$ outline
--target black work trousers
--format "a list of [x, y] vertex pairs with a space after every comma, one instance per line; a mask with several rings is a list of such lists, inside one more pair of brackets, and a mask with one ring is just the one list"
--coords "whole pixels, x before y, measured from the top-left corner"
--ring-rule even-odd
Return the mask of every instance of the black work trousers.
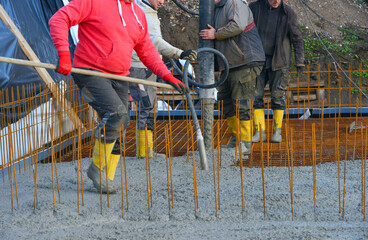
[[264, 68], [261, 73], [257, 78], [256, 83], [255, 99], [253, 105], [253, 109], [265, 109], [264, 103], [264, 99], [265, 89], [266, 84], [269, 83], [271, 94], [271, 109], [276, 110], [285, 110], [286, 104], [285, 98], [288, 82], [288, 78], [289, 74], [287, 69], [274, 71], [273, 72], [271, 68], [267, 69]]
[[[124, 123], [124, 128], [126, 128], [128, 121], [128, 103], [129, 99], [128, 92], [129, 84], [126, 82], [99, 77], [80, 74], [73, 73], [74, 80], [80, 90], [84, 100], [89, 103], [99, 116], [100, 120], [98, 126], [95, 130], [94, 135], [95, 139], [101, 139], [101, 142], [112, 143], [119, 138], [119, 131]], [[119, 149], [118, 147], [119, 155], [120, 153]], [[105, 133], [104, 130], [104, 125], [105, 127]]]

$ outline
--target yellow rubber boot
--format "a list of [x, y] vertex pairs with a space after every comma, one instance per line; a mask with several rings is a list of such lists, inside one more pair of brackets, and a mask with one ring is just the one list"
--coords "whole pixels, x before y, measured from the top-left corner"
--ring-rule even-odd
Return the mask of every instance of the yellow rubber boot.
[[237, 121], [237, 117], [235, 116], [230, 117], [226, 118], [230, 134], [233, 136], [236, 136], [236, 131], [237, 125], [236, 127]]
[[[93, 162], [98, 168], [102, 170], [105, 168], [106, 164], [109, 160], [113, 146], [114, 146], [115, 142], [111, 143], [106, 143], [106, 144], [96, 139], [95, 142], [95, 144], [93, 150]], [[106, 157], [105, 159], [105, 155], [106, 153]]]
[[273, 135], [271, 139], [271, 142], [275, 143], [279, 143], [282, 142], [282, 138], [281, 133], [283, 116], [284, 112], [284, 110], [274, 110], [273, 113]]
[[[252, 139], [252, 142], [260, 142], [261, 135], [262, 133], [262, 141], [266, 143], [267, 139], [265, 131], [265, 122], [264, 109], [255, 109], [254, 112], [254, 117], [255, 133]], [[260, 126], [261, 124], [261, 128], [260, 130]]]
[[146, 130], [138, 130], [137, 133], [137, 157], [140, 157], [145, 158], [148, 149], [148, 157], [152, 158], [153, 156], [153, 131], [151, 130], [147, 130], [147, 141], [148, 145], [146, 147]]
[[112, 181], [114, 180], [114, 178], [116, 170], [118, 164], [120, 159], [120, 155], [112, 154], [111, 154], [108, 162], [107, 169], [108, 178]]
[[237, 122], [238, 120], [236, 116], [234, 116], [226, 118], [229, 131], [231, 135], [231, 137], [230, 141], [227, 145], [223, 145], [222, 147], [227, 148], [235, 148], [236, 142], [236, 138]]
[[240, 136], [242, 148], [242, 153], [245, 154], [249, 154], [251, 151], [252, 136], [251, 135], [251, 120], [241, 120], [240, 123]]
[[107, 144], [102, 143], [98, 140], [95, 140], [95, 144], [93, 150], [93, 158], [91, 163], [87, 171], [87, 175], [93, 182], [94, 186], [98, 192], [102, 191], [102, 193], [108, 193], [113, 194], [117, 192], [117, 188], [113, 185], [112, 181], [106, 180], [106, 162], [109, 167], [110, 158], [112, 149], [115, 143], [105, 143]]

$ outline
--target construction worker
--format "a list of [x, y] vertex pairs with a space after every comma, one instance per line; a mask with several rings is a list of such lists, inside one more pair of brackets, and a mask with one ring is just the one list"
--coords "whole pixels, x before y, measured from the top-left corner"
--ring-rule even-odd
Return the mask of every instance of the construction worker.
[[[187, 87], [180, 81], [174, 78], [163, 62], [149, 36], [146, 18], [144, 12], [131, 0], [106, 1], [102, 0], [74, 0], [56, 12], [49, 22], [51, 37], [59, 55], [59, 61], [57, 72], [66, 75], [70, 74], [72, 65], [69, 49], [68, 34], [70, 27], [79, 24], [78, 35], [79, 41], [76, 47], [74, 55], [73, 66], [101, 72], [124, 76], [128, 75], [131, 64], [132, 51], [135, 50], [142, 62], [158, 76], [182, 93], [188, 91]], [[112, 182], [119, 159], [118, 155], [111, 154], [114, 145], [119, 136], [119, 132], [122, 126], [126, 127], [128, 118], [128, 83], [106, 78], [73, 73], [74, 81], [78, 86], [84, 98], [99, 115], [100, 121], [94, 133], [95, 143], [93, 150], [93, 158], [87, 172], [88, 177], [93, 181], [94, 186], [98, 191], [114, 193], [118, 190]], [[107, 171], [108, 180], [105, 176]]]
[[[236, 136], [240, 133], [242, 153], [250, 153], [251, 149], [251, 137], [250, 100], [253, 99], [256, 86], [256, 78], [260, 73], [264, 63], [265, 57], [261, 41], [253, 20], [253, 16], [247, 4], [241, 0], [214, 0], [215, 4], [215, 27], [208, 25], [209, 29], [201, 30], [200, 35], [203, 39], [215, 39], [215, 48], [225, 55], [230, 65], [229, 75], [225, 82], [218, 87], [218, 93], [217, 97], [219, 101], [223, 100], [224, 109], [223, 109], [227, 122], [232, 137], [229, 144], [224, 147], [233, 148], [236, 146]], [[236, 104], [239, 100], [239, 117], [236, 116]], [[224, 70], [223, 62], [218, 62], [220, 72]]]
[[[136, 144], [136, 153], [137, 157], [146, 157], [147, 152], [149, 157], [153, 157], [153, 136], [155, 116], [154, 109], [156, 109], [157, 114], [157, 104], [154, 108], [154, 104], [157, 103], [156, 97], [157, 88], [134, 83], [129, 83], [129, 87], [131, 95], [138, 109], [137, 119], [138, 121], [137, 125]], [[158, 19], [157, 11], [166, 0], [135, 0], [135, 3], [142, 9], [146, 16], [148, 27], [148, 31], [154, 45], [159, 53], [165, 57], [177, 59], [188, 59], [192, 61], [195, 61], [197, 57], [196, 51], [192, 50], [184, 51], [173, 46], [164, 40], [162, 37], [159, 17]], [[132, 62], [130, 72], [131, 72], [130, 76], [147, 80], [148, 81], [156, 81], [156, 77], [140, 60], [136, 53], [133, 51]], [[146, 134], [145, 129], [147, 128], [147, 140], [148, 144], [146, 147]]]
[[285, 95], [288, 83], [287, 79], [289, 75], [289, 69], [291, 62], [291, 50], [293, 45], [296, 67], [299, 74], [302, 72], [304, 64], [304, 52], [303, 41], [296, 15], [292, 8], [288, 5], [284, 4], [282, 0], [259, 0], [250, 4], [256, 25], [261, 38], [266, 56], [266, 60], [261, 74], [257, 79], [257, 87], [255, 99], [253, 106], [254, 108], [254, 115], [255, 133], [252, 140], [255, 142], [260, 142], [260, 133], [262, 133], [262, 141], [267, 141], [265, 130], [264, 101], [264, 86], [269, 83], [271, 94], [271, 107], [273, 111], [273, 135], [270, 142], [282, 142], [281, 130], [284, 111], [286, 106]]

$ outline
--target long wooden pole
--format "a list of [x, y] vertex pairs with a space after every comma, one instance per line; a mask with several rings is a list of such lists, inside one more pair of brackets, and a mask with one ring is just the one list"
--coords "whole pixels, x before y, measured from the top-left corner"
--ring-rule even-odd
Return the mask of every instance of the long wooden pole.
[[[71, 72], [76, 73], [94, 76], [102, 77], [117, 80], [129, 82], [146, 85], [162, 88], [168, 89], [175, 90], [175, 88], [168, 84], [161, 83], [157, 82], [153, 82], [135, 78], [123, 76], [94, 71], [77, 68], [72, 68]], [[3, 57], [0, 56], [0, 62], [4, 62], [9, 63], [21, 65], [30, 66], [43, 69], [51, 69], [55, 70], [56, 69], [56, 65], [52, 64], [39, 62], [35, 61], [30, 61], [26, 60], [18, 59]], [[56, 85], [55, 88], [57, 88]]]

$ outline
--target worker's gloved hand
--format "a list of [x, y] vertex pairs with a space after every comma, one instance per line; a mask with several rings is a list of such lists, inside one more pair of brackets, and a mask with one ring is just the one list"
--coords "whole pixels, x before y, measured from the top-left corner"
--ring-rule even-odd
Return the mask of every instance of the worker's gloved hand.
[[301, 77], [303, 72], [304, 67], [302, 66], [296, 66], [298, 76]]
[[171, 85], [178, 91], [183, 94], [184, 94], [190, 91], [189, 90], [185, 84], [179, 80], [175, 78], [172, 74], [168, 74], [162, 79], [166, 82]]
[[197, 59], [197, 52], [194, 50], [185, 50], [187, 51], [183, 51], [180, 56], [180, 59], [194, 61]]
[[69, 75], [71, 72], [72, 67], [71, 60], [70, 52], [68, 51], [60, 51], [59, 53], [58, 51], [59, 60], [56, 69], [57, 72], [64, 75]]

